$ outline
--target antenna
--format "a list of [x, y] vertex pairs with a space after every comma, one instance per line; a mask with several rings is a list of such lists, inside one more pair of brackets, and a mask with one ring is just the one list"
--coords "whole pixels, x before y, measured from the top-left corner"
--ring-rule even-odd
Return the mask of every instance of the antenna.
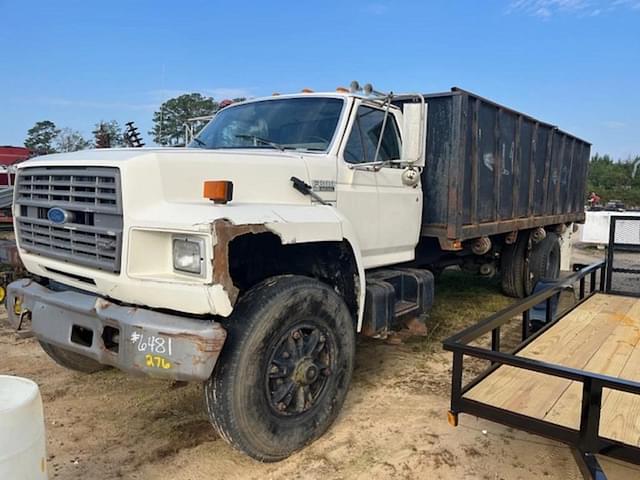
[[140, 134], [137, 127], [135, 126], [133, 121], [131, 121], [126, 123], [126, 130], [124, 133], [124, 138], [125, 142], [128, 146], [136, 148], [140, 148], [145, 145], [141, 138]]

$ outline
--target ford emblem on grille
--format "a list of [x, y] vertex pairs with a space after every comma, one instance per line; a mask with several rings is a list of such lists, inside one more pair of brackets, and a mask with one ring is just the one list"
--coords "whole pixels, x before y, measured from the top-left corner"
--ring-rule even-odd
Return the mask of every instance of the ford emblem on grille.
[[47, 217], [52, 223], [59, 224], [63, 224], [69, 222], [72, 218], [72, 213], [58, 207], [54, 207], [49, 209], [47, 213]]

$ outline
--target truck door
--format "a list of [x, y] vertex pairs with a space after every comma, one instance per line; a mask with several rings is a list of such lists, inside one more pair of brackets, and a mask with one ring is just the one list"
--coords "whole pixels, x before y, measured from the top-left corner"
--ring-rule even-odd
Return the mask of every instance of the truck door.
[[355, 114], [351, 116], [350, 124], [347, 128], [347, 139], [340, 148], [339, 154], [336, 190], [337, 196], [337, 208], [352, 224], [356, 232], [361, 251], [364, 267], [369, 268], [376, 265], [375, 258], [379, 244], [378, 240], [379, 230], [379, 204], [376, 180], [377, 173], [370, 169], [357, 169], [353, 167], [359, 163], [363, 163], [367, 161], [359, 118], [360, 111], [358, 106], [359, 100], [354, 104]]
[[[379, 241], [385, 250], [381, 251], [389, 263], [396, 263], [413, 260], [415, 256], [415, 250], [419, 237], [421, 224], [422, 206], [422, 189], [419, 183], [413, 186], [408, 186], [403, 183], [402, 177], [406, 167], [397, 163], [383, 165], [376, 176], [379, 198], [380, 224]], [[378, 160], [394, 160], [401, 159], [401, 143], [398, 126], [394, 115], [390, 113], [387, 120], [379, 154]], [[380, 132], [385, 112], [377, 109], [369, 121], [371, 131]], [[378, 136], [371, 134], [372, 140], [378, 142]], [[377, 148], [377, 142], [373, 148]]]
[[[360, 163], [373, 162], [384, 119], [385, 112], [373, 106], [360, 103], [356, 105], [357, 111], [353, 116], [349, 134], [342, 151], [338, 175], [337, 198], [338, 209], [350, 220], [358, 232], [365, 268], [392, 264], [413, 259], [419, 232], [421, 207], [421, 189], [405, 186], [402, 181], [403, 168], [396, 165], [377, 170], [372, 167], [354, 168]], [[378, 160], [400, 159], [400, 139], [397, 125], [394, 116], [390, 114], [387, 121]]]

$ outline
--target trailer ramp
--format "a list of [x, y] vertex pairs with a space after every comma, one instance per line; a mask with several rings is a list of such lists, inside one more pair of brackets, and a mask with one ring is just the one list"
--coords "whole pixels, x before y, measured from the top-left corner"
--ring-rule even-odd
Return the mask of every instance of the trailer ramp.
[[[606, 479], [595, 455], [606, 455], [640, 465], [640, 292], [628, 289], [636, 284], [632, 281], [619, 284], [627, 288], [610, 289], [616, 274], [640, 275], [634, 265], [620, 265], [616, 242], [612, 241], [609, 248], [610, 270], [604, 261], [583, 268], [558, 284], [529, 297], [446, 340], [443, 347], [453, 353], [452, 392], [449, 422], [457, 426], [459, 413], [467, 413], [563, 442], [570, 445], [584, 478]], [[501, 348], [504, 334], [513, 330], [513, 321], [520, 322], [521, 343], [508, 353]], [[531, 335], [531, 308], [545, 304], [546, 323], [544, 328]], [[576, 298], [575, 304], [570, 305], [561, 313], [554, 312], [554, 299], [565, 289], [571, 289]], [[472, 378], [465, 374], [464, 363], [475, 358], [491, 362], [490, 366]], [[635, 227], [640, 231], [640, 216]], [[616, 229], [616, 221], [612, 219], [612, 229]], [[490, 337], [486, 343], [481, 339]]]

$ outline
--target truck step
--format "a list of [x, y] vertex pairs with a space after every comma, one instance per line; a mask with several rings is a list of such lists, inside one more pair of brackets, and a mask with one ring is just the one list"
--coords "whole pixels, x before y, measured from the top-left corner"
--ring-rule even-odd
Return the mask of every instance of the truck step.
[[434, 276], [429, 270], [402, 268], [395, 268], [393, 269], [383, 269], [367, 272], [365, 306], [362, 333], [368, 336], [382, 336], [391, 330], [398, 329], [404, 319], [411, 317], [419, 318], [432, 307], [434, 292]]

